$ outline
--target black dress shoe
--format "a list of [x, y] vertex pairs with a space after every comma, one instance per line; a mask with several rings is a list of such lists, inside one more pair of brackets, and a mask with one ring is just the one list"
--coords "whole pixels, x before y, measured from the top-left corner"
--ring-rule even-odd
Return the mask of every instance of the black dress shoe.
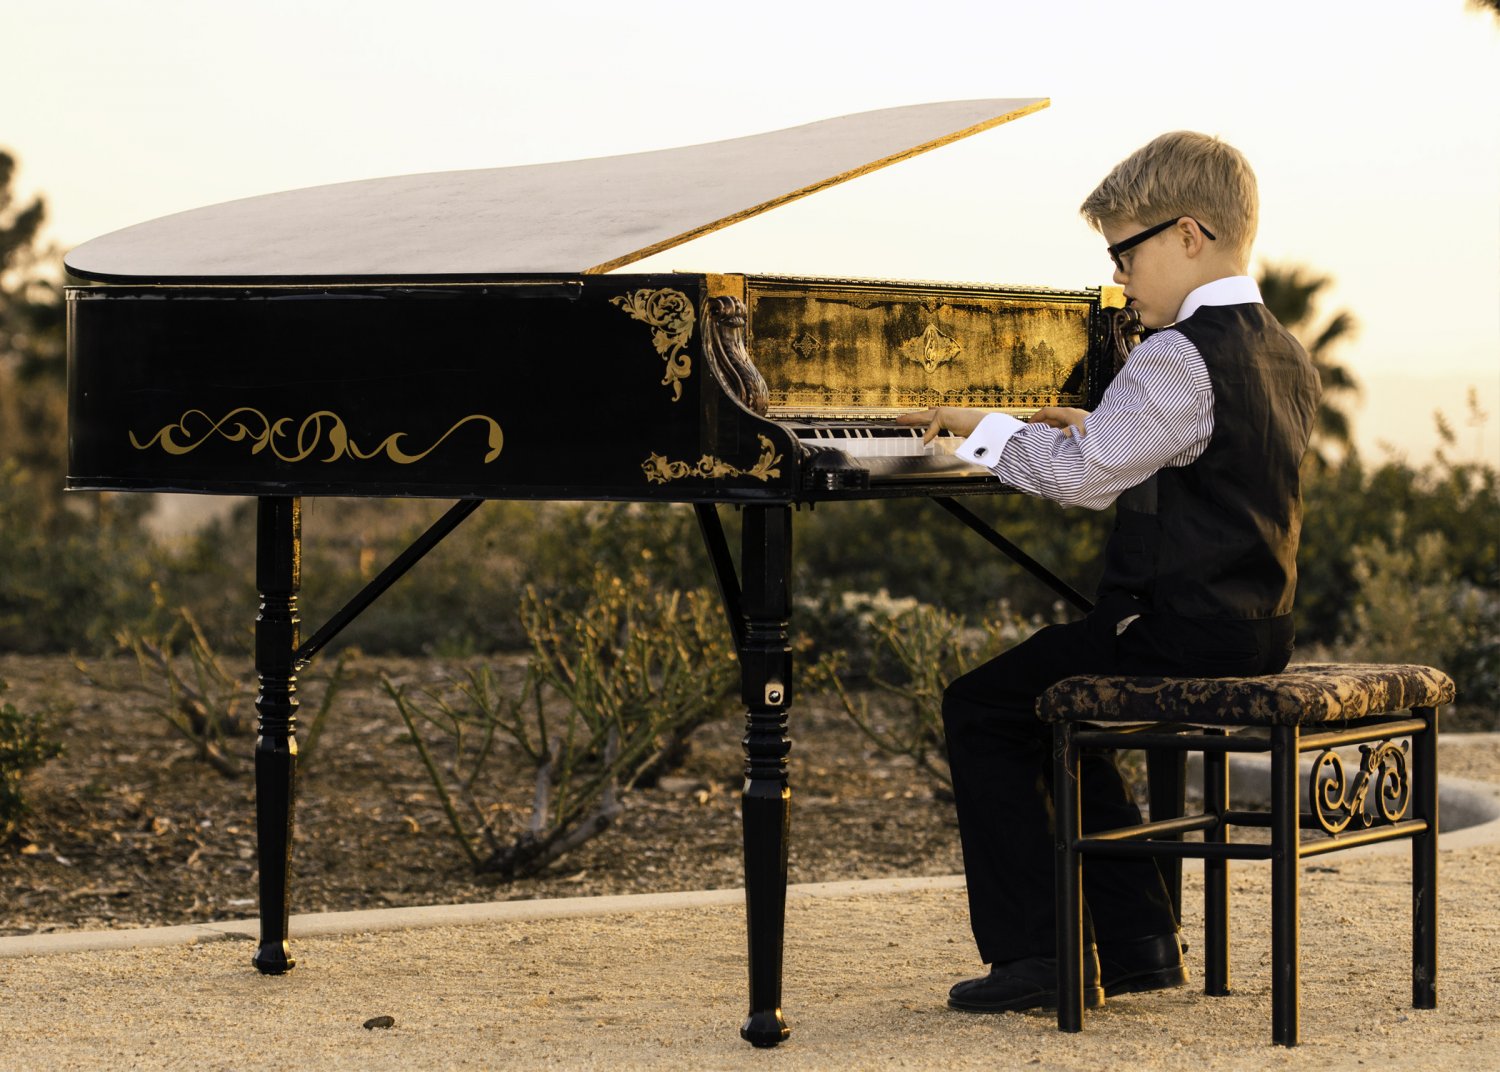
[[1177, 932], [1117, 942], [1099, 942], [1098, 949], [1101, 982], [1106, 996], [1153, 991], [1183, 986], [1187, 980], [1182, 958], [1183, 949]]
[[[1057, 985], [1058, 963], [1055, 957], [1032, 957], [994, 965], [988, 975], [958, 983], [950, 991], [947, 1003], [950, 1008], [966, 1012], [987, 1013], [1055, 1008], [1057, 1004]], [[1104, 1004], [1105, 992], [1099, 983], [1099, 960], [1090, 946], [1084, 955], [1084, 1003], [1086, 1008], [1096, 1008]]]

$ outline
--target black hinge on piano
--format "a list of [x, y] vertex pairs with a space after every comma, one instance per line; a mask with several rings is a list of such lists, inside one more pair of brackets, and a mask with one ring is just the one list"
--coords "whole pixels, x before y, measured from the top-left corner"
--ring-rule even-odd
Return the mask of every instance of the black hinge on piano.
[[870, 482], [869, 469], [855, 465], [846, 453], [834, 447], [805, 443], [801, 444], [804, 453], [802, 459], [802, 485], [804, 490], [831, 491], [868, 489]]

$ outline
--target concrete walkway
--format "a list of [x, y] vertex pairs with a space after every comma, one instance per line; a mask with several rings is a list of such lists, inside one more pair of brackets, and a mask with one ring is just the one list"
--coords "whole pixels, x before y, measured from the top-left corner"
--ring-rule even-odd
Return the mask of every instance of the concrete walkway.
[[[0, 1070], [95, 1069], [455, 1069], [486, 1068], [797, 1069], [895, 1068], [1110, 1069], [1488, 1069], [1500, 1061], [1500, 818], [1443, 837], [1439, 1009], [1420, 1012], [1409, 1007], [1409, 853], [1400, 845], [1309, 860], [1302, 870], [1302, 1045], [1293, 1051], [1270, 1046], [1269, 875], [1265, 865], [1237, 864], [1232, 874], [1234, 997], [1206, 998], [1199, 988], [1121, 998], [1089, 1016], [1082, 1035], [1060, 1035], [1049, 1013], [967, 1016], [943, 1007], [947, 986], [979, 969], [969, 938], [961, 879], [881, 880], [794, 888], [788, 906], [784, 1005], [793, 1036], [775, 1051], [755, 1051], [736, 1036], [745, 1001], [742, 894], [734, 891], [406, 909], [293, 918], [297, 969], [283, 978], [261, 978], [250, 967], [253, 923], [0, 938]], [[1444, 809], [1465, 801], [1500, 817], [1500, 737], [1476, 734], [1470, 742], [1444, 741], [1443, 762], [1475, 780], [1445, 777]], [[1199, 945], [1201, 881], [1191, 868], [1184, 884], [1189, 942]], [[390, 1028], [363, 1028], [375, 1017], [391, 1017]]]

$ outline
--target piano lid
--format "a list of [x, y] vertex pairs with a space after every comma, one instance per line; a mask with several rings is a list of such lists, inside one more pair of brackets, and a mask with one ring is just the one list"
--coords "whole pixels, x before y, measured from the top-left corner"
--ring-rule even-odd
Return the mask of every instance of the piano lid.
[[870, 111], [731, 140], [628, 155], [538, 165], [419, 174], [326, 185], [248, 198], [182, 212], [120, 230], [82, 244], [65, 257], [69, 271], [84, 278], [113, 283], [278, 283], [470, 281], [509, 275], [599, 273], [614, 269], [820, 190], [1044, 108], [1050, 101], [1042, 98], [953, 101]]

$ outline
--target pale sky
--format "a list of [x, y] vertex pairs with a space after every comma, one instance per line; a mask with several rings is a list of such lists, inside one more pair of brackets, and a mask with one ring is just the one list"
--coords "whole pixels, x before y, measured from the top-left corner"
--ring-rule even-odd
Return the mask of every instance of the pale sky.
[[[1243, 149], [1260, 178], [1263, 214], [1256, 261], [1305, 264], [1336, 278], [1322, 308], [1352, 310], [1362, 331], [1340, 356], [1369, 387], [1356, 427], [1363, 450], [1388, 441], [1418, 461], [1433, 445], [1431, 410], [1440, 405], [1460, 430], [1459, 454], [1500, 457], [1500, 24], [1458, 0], [1376, 4], [1346, 0], [1266, 0], [1250, 5], [1183, 0], [819, 4], [773, 0], [738, 5], [580, 0], [554, 5], [467, 0], [233, 3], [215, 0], [0, 0], [6, 59], [0, 70], [0, 144], [21, 157], [20, 190], [47, 195], [54, 239], [65, 247], [156, 216], [238, 197], [382, 175], [545, 162], [713, 141], [876, 108], [950, 99], [1047, 96], [1052, 108], [640, 262], [644, 268], [942, 279], [1080, 287], [1109, 281], [1102, 240], [1077, 217], [1077, 203], [1117, 160], [1165, 129], [1200, 129]], [[1483, 428], [1466, 427], [1463, 393], [1472, 384], [1491, 417]]]

